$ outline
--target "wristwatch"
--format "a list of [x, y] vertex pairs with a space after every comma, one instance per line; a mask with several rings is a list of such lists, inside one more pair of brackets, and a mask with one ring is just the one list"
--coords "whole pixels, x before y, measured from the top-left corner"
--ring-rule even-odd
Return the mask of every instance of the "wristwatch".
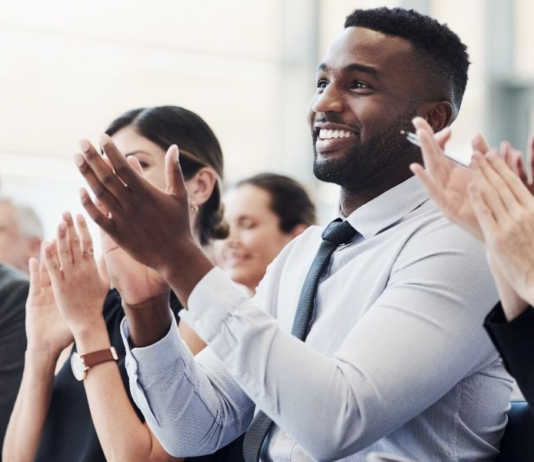
[[114, 347], [108, 348], [81, 355], [77, 353], [73, 353], [71, 357], [71, 367], [74, 377], [79, 381], [83, 381], [87, 377], [88, 371], [90, 368], [102, 363], [109, 361], [118, 361], [118, 356]]

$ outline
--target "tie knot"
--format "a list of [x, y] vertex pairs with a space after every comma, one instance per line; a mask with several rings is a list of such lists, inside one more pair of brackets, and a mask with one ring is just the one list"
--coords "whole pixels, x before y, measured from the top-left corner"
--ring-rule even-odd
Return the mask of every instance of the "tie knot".
[[329, 224], [323, 233], [323, 240], [328, 240], [336, 245], [340, 245], [348, 241], [355, 236], [357, 232], [348, 221], [335, 221]]

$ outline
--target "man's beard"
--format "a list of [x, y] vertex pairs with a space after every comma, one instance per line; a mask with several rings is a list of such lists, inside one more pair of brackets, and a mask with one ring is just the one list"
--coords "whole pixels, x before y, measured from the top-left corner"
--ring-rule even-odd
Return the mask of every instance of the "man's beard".
[[344, 156], [335, 156], [319, 160], [316, 149], [314, 144], [314, 158], [313, 171], [316, 178], [322, 181], [335, 184], [348, 189], [356, 189], [380, 176], [380, 173], [397, 163], [405, 151], [412, 151], [412, 148], [400, 133], [401, 129], [409, 131], [412, 126], [411, 121], [413, 114], [409, 116], [400, 118], [395, 123], [363, 143], [357, 134], [352, 136], [356, 139]]

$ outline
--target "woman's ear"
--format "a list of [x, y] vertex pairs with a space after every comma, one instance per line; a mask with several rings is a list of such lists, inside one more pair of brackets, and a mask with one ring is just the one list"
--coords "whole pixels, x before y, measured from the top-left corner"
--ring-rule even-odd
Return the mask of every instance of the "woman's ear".
[[449, 126], [452, 121], [453, 112], [451, 103], [447, 101], [436, 101], [434, 102], [429, 102], [425, 103], [419, 108], [418, 115], [424, 118], [432, 128], [435, 133], [442, 130], [446, 127]]
[[203, 205], [211, 196], [217, 182], [218, 177], [216, 172], [211, 167], [203, 167], [190, 179], [187, 182], [187, 186], [190, 202], [192, 204], [199, 206]]

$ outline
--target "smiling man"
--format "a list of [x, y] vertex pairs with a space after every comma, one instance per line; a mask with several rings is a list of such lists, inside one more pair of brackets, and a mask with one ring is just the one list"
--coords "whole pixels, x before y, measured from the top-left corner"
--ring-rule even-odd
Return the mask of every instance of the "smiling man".
[[194, 359], [181, 339], [167, 307], [149, 299], [129, 311], [123, 328], [132, 393], [152, 430], [172, 455], [190, 456], [213, 452], [248, 429], [255, 410], [259, 410], [245, 440], [246, 460], [280, 461], [339, 460], [364, 461], [370, 451], [388, 452], [423, 461], [490, 461], [497, 455], [512, 385], [481, 324], [497, 298], [481, 246], [442, 217], [408, 168], [421, 154], [402, 138], [399, 129], [409, 129], [414, 116], [423, 116], [436, 131], [448, 126], [457, 115], [467, 80], [468, 58], [463, 43], [444, 25], [410, 10], [381, 8], [353, 12], [317, 70], [317, 90], [310, 103], [309, 118], [315, 155], [314, 172], [319, 179], [340, 185], [340, 218], [325, 230], [313, 226], [289, 244], [271, 266], [254, 299], [248, 300], [193, 244], [187, 220], [187, 197], [173, 147], [167, 152], [168, 192], [155, 190], [135, 172], [107, 137], [102, 142], [116, 175], [86, 141], [81, 144], [83, 153], [75, 158], [81, 172], [111, 215], [102, 215], [85, 192], [81, 199], [93, 219], [135, 258], [161, 272], [187, 307], [182, 316], [210, 346]]

